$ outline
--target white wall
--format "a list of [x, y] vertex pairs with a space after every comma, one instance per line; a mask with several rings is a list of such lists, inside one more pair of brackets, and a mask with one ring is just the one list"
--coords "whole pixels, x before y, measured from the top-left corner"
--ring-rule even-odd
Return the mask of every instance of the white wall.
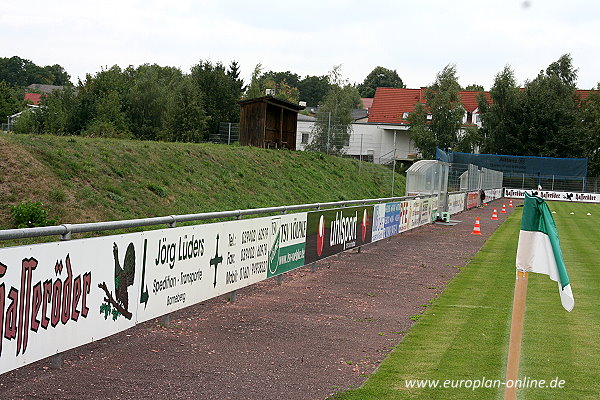
[[[394, 132], [396, 132], [396, 159], [408, 159], [409, 154], [414, 154], [418, 152], [408, 133], [408, 127], [401, 125], [386, 125], [367, 123], [353, 123], [349, 146], [345, 148], [346, 154], [354, 156], [362, 155], [367, 156], [372, 154], [375, 163], [388, 162], [393, 159], [394, 139]], [[306, 145], [301, 143], [303, 133], [309, 133], [309, 144], [312, 139], [312, 129], [315, 122], [303, 121], [298, 121], [297, 128], [297, 135], [296, 150], [304, 150]]]

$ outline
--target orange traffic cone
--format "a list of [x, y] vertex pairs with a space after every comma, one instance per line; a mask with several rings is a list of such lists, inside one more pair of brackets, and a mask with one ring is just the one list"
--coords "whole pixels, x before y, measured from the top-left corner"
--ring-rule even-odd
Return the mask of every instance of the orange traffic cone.
[[471, 234], [476, 235], [481, 235], [480, 225], [480, 221], [479, 217], [477, 217], [475, 223], [473, 230], [471, 233]]
[[494, 208], [493, 211], [493, 213], [491, 219], [494, 220], [498, 220], [497, 209], [498, 208]]
[[509, 203], [508, 207], [513, 207], [513, 202], [511, 198], [509, 201]]
[[506, 204], [503, 204], [501, 211], [501, 213], [505, 213], [507, 212], [506, 209]]

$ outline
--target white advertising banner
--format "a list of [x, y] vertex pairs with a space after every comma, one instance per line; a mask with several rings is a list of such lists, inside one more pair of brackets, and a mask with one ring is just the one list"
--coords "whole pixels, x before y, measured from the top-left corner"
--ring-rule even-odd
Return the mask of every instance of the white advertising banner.
[[150, 231], [144, 234], [144, 243], [147, 248], [145, 260], [142, 267], [143, 282], [137, 321], [145, 321], [232, 291], [266, 279], [269, 241], [269, 230], [271, 226], [271, 217], [246, 220]]
[[502, 190], [501, 188], [499, 189], [490, 189], [484, 190], [485, 196], [484, 202], [489, 202], [498, 199], [502, 197]]
[[0, 249], [0, 374], [46, 357], [108, 336], [131, 327], [135, 324], [140, 280], [141, 241], [139, 233], [134, 234], [68, 241]]
[[385, 211], [386, 207], [385, 204], [377, 204], [373, 206], [373, 218], [372, 241], [374, 242], [385, 238]]
[[458, 213], [464, 211], [465, 207], [465, 203], [466, 197], [465, 193], [458, 193], [454, 194], [450, 194], [448, 197], [448, 210], [451, 215], [457, 214]]
[[538, 196], [549, 201], [566, 201], [575, 202], [596, 203], [600, 203], [600, 194], [594, 193], [566, 192], [535, 190], [505, 189], [505, 197], [512, 198], [524, 198], [525, 193]]
[[410, 211], [411, 213], [409, 225], [409, 229], [412, 229], [420, 225], [421, 215], [421, 207], [422, 203], [421, 199], [414, 199], [409, 201], [410, 203]]

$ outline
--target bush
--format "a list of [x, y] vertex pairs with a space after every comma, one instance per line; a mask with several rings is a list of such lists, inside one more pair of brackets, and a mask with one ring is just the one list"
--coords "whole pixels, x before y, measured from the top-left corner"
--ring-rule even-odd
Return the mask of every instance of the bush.
[[31, 109], [26, 109], [28, 110], [23, 111], [20, 116], [16, 119], [14, 127], [14, 132], [20, 134], [41, 134], [41, 124], [39, 120], [39, 116], [37, 112]]
[[26, 228], [56, 225], [59, 223], [57, 217], [49, 218], [48, 211], [44, 209], [42, 202], [36, 202], [24, 201], [15, 206], [10, 206], [12, 215], [16, 228]]

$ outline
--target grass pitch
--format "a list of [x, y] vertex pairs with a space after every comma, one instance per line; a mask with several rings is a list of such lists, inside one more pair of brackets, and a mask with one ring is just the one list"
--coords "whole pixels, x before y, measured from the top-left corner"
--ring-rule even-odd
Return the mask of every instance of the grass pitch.
[[[335, 399], [502, 399], [505, 388], [492, 384], [495, 380], [504, 381], [508, 348], [515, 276], [515, 260], [522, 209], [513, 214], [494, 234], [464, 270], [452, 280], [442, 295], [433, 303], [396, 348], [361, 388], [334, 395]], [[519, 398], [534, 399], [565, 398], [596, 398], [600, 396], [600, 273], [600, 228], [600, 206], [591, 204], [552, 202], [548, 204], [553, 211], [575, 299], [575, 308], [570, 314], [562, 308], [556, 283], [544, 275], [530, 273], [528, 289], [519, 379], [545, 380], [547, 385], [564, 381], [562, 388], [546, 388], [532, 387], [518, 391]], [[431, 380], [427, 385], [434, 385], [439, 380], [438, 387], [408, 387], [407, 380]], [[473, 389], [469, 380], [477, 380], [491, 387]], [[439, 388], [447, 380], [454, 380], [450, 385], [463, 387]]]

